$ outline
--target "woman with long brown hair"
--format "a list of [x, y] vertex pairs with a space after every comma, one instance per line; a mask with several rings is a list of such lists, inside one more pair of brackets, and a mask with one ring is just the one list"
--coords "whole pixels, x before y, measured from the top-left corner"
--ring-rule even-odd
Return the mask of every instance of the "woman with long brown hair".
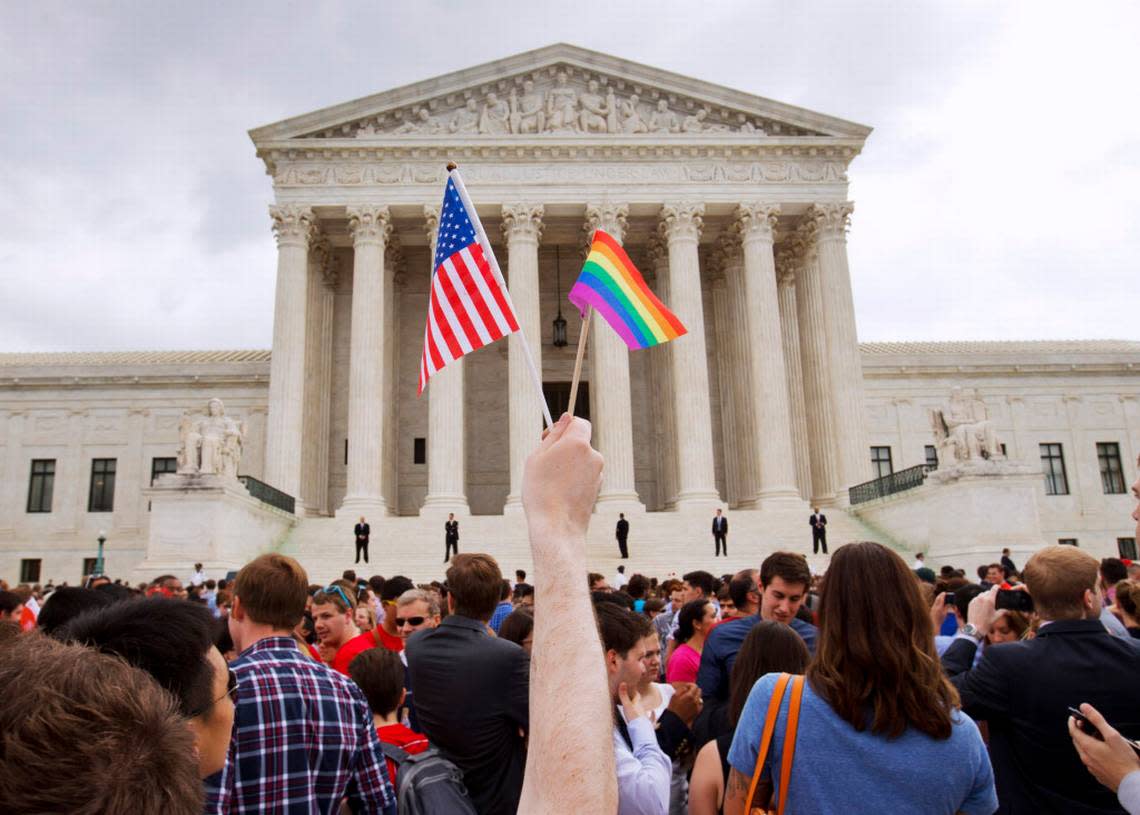
[[[794, 755], [787, 792], [787, 812], [865, 812], [992, 813], [998, 806], [991, 765], [975, 723], [960, 711], [957, 693], [943, 674], [934, 648], [932, 623], [912, 573], [897, 554], [878, 543], [863, 542], [844, 545], [834, 553], [823, 582], [815, 656], [807, 669], [794, 744], [785, 744], [790, 694], [783, 696], [754, 804], [761, 807], [781, 790], [772, 768], [780, 769], [786, 749]], [[729, 755], [731, 768], [724, 808], [726, 815], [743, 813], [777, 676], [770, 673], [754, 685], [740, 719]]]

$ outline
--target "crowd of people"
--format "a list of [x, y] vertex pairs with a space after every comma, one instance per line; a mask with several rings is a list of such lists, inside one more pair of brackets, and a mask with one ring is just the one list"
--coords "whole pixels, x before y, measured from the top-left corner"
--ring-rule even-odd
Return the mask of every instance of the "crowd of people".
[[813, 574], [803, 554], [778, 551], [736, 574], [603, 575], [586, 569], [585, 533], [601, 478], [602, 458], [591, 448], [589, 423], [562, 417], [526, 464], [523, 493], [532, 550], [533, 581], [520, 569], [510, 581], [490, 554], [453, 554], [441, 579], [418, 583], [406, 576], [344, 574], [329, 585], [312, 584], [300, 563], [269, 553], [246, 564], [231, 581], [211, 579], [198, 563], [187, 582], [168, 574], [140, 586], [98, 575], [83, 586], [0, 586], [0, 812], [19, 812], [620, 813], [624, 815], [869, 812], [962, 813], [1140, 813], [1140, 696], [1140, 564], [1095, 558], [1072, 546], [1044, 546], [1018, 570], [1008, 551], [970, 577], [949, 565], [937, 572], [878, 543], [856, 542], [834, 548], [824, 575]]

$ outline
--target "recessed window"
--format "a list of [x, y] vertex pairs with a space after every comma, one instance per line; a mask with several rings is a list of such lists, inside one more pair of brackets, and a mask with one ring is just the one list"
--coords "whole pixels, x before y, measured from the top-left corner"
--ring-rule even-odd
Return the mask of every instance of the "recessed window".
[[1104, 494], [1124, 494], [1126, 490], [1119, 448], [1119, 443], [1096, 443], [1097, 453]]
[[936, 447], [932, 445], [925, 445], [924, 449], [925, 455], [925, 463], [927, 467], [934, 469], [938, 468], [938, 456]]
[[1059, 545], [1066, 545], [1076, 547], [1078, 546], [1078, 539], [1074, 538], [1061, 538], [1057, 540]]
[[92, 466], [88, 507], [88, 512], [113, 512], [113, 506], [116, 466], [116, 459], [93, 459]]
[[20, 582], [32, 584], [40, 581], [42, 559], [22, 559], [20, 562]]
[[32, 461], [27, 506], [27, 513], [51, 513], [56, 459], [41, 459]]
[[426, 463], [426, 438], [422, 437], [415, 437], [413, 440], [413, 463], [418, 465]]
[[889, 446], [872, 446], [871, 451], [872, 472], [875, 478], [880, 478], [893, 474], [893, 467], [891, 449]]
[[82, 575], [84, 579], [94, 574], [97, 566], [97, 558], [83, 558], [83, 564]]
[[1061, 443], [1043, 443], [1039, 445], [1042, 468], [1044, 474], [1046, 495], [1068, 495], [1069, 491]]
[[1119, 557], [1123, 559], [1133, 560], [1137, 560], [1137, 554], [1136, 539], [1133, 537], [1122, 537], [1117, 539]]
[[153, 486], [158, 477], [164, 474], [172, 474], [177, 472], [177, 459], [174, 457], [154, 457], [152, 461], [150, 484]]

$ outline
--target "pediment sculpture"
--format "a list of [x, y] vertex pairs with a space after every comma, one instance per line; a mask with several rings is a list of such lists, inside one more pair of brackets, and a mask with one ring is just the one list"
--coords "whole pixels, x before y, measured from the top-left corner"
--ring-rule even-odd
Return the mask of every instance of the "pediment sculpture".
[[939, 456], [939, 468], [1001, 460], [1005, 458], [993, 422], [989, 417], [987, 408], [974, 388], [953, 387], [948, 406], [944, 409], [931, 411], [930, 416]]
[[179, 424], [180, 444], [177, 460], [177, 473], [181, 475], [217, 475], [227, 478], [236, 479], [247, 429], [245, 422], [226, 415], [223, 401], [217, 398], [211, 398], [204, 413], [184, 412]]
[[308, 138], [367, 138], [409, 135], [426, 136], [469, 135], [492, 136], [549, 136], [736, 133], [762, 136], [769, 132], [790, 135], [819, 135], [802, 129], [711, 103], [564, 66], [541, 70], [384, 112], [309, 134]]

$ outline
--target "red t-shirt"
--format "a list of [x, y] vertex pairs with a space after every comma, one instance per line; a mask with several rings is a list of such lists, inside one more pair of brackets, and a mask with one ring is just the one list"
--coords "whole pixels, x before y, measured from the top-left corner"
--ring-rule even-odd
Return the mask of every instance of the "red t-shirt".
[[[426, 736], [416, 733], [400, 723], [381, 726], [377, 728], [378, 735], [381, 741], [401, 748], [410, 754], [419, 754], [428, 748], [429, 742]], [[394, 789], [396, 788], [397, 765], [390, 757], [387, 761], [390, 779]]]
[[329, 665], [333, 669], [347, 676], [349, 666], [354, 658], [365, 650], [375, 647], [375, 642], [369, 633], [365, 633], [352, 638], [339, 649]]
[[384, 629], [382, 625], [378, 624], [365, 636], [373, 635], [373, 643], [398, 653], [402, 651], [404, 647], [404, 640], [397, 636], [388, 634]]

